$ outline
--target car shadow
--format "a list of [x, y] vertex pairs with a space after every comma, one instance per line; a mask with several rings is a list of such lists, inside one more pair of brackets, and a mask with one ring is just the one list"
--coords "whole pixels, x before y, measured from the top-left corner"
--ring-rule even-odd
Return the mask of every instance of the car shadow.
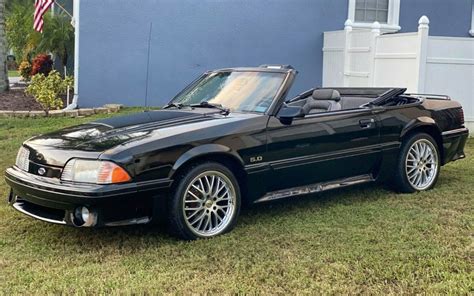
[[[381, 199], [401, 197], [388, 189], [386, 185], [378, 183], [366, 183], [343, 188], [339, 188], [323, 192], [291, 197], [283, 199], [248, 205], [242, 208], [237, 228], [244, 227], [249, 224], [255, 223], [256, 220], [271, 221], [265, 217], [280, 217], [284, 220], [287, 215], [293, 216], [295, 212], [301, 211], [310, 208], [322, 211], [336, 205], [353, 205], [363, 203], [374, 202]], [[47, 224], [48, 241], [60, 241], [66, 245], [79, 250], [83, 253], [95, 252], [103, 247], [120, 249], [124, 247], [147, 248], [153, 245], [173, 245], [185, 243], [169, 235], [164, 223], [155, 224], [124, 226], [101, 228], [78, 228]], [[36, 225], [31, 229], [18, 230], [23, 233], [28, 232], [40, 227]], [[449, 183], [449, 180], [443, 180], [440, 185]], [[39, 234], [33, 233], [31, 240]], [[38, 240], [46, 240], [43, 235]], [[90, 244], [84, 242], [94, 242]], [[138, 242], [138, 246], [133, 246]], [[33, 223], [42, 223], [37, 221]]]
[[[244, 225], [267, 215], [272, 216], [278, 215], [284, 217], [287, 213], [289, 216], [292, 212], [310, 207], [314, 207], [323, 210], [327, 207], [336, 204], [341, 204], [349, 205], [354, 203], [367, 202], [382, 198], [387, 191], [381, 186], [376, 184], [361, 184], [346, 188], [334, 189], [330, 191], [292, 197], [284, 199], [249, 205], [242, 208], [240, 218]], [[115, 244], [120, 248], [120, 242], [134, 240], [151, 240], [157, 243], [176, 243], [178, 240], [168, 234], [165, 224], [162, 222], [157, 224], [124, 226], [100, 228], [78, 228], [53, 225], [48, 225], [51, 229], [48, 234], [50, 236], [57, 236], [57, 238], [68, 236], [68, 244], [82, 243], [84, 241], [93, 241], [95, 246], [89, 245], [82, 249], [84, 251], [88, 249], [92, 251], [103, 245], [111, 245]], [[378, 191], [382, 194], [373, 194], [374, 191]]]

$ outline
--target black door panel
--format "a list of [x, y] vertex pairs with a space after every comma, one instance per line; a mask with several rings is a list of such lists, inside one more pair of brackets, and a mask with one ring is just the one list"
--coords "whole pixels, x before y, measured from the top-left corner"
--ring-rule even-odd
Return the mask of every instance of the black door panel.
[[291, 125], [283, 125], [277, 118], [273, 117], [269, 121], [267, 130], [268, 140], [268, 150], [265, 161], [271, 164], [273, 177], [276, 181], [269, 184], [270, 190], [275, 190], [363, 174], [371, 173], [380, 156], [379, 137], [379, 130], [376, 117], [370, 110], [356, 110], [352, 111], [332, 112], [322, 114], [310, 115], [303, 118], [295, 119]]

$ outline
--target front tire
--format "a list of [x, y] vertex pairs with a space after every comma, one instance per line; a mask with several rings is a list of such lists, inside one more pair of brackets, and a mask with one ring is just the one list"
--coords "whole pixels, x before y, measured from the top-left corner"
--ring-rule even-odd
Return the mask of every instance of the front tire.
[[429, 135], [425, 133], [418, 133], [410, 136], [404, 141], [403, 141], [397, 165], [395, 176], [396, 190], [405, 193], [410, 193], [432, 189], [437, 181], [440, 170], [440, 155], [438, 146], [435, 140]]
[[240, 210], [241, 199], [239, 186], [237, 180], [231, 171], [226, 167], [218, 163], [212, 162], [207, 162], [192, 166], [189, 170], [178, 178], [177, 183], [172, 193], [169, 210], [169, 226], [171, 233], [180, 238], [187, 240], [192, 240], [200, 238], [208, 238], [223, 234], [233, 229], [236, 223]]

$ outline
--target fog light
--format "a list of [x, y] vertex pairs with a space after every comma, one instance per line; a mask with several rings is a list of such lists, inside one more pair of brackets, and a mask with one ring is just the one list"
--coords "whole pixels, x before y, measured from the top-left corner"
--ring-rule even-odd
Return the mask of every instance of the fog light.
[[74, 223], [78, 226], [94, 226], [96, 223], [97, 219], [97, 215], [87, 208], [87, 207], [83, 206], [75, 209], [74, 218]]
[[13, 204], [16, 200], [15, 196], [12, 190], [10, 190], [10, 192], [8, 196], [8, 204]]
[[80, 213], [81, 217], [84, 222], [88, 221], [90, 217], [90, 213], [88, 208], [86, 207], [81, 207], [80, 209]]

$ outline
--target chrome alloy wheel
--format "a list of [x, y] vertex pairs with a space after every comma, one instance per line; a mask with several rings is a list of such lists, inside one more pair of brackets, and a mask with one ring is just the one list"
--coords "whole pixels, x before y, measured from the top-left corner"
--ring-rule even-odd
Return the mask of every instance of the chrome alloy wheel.
[[192, 180], [186, 190], [183, 202], [183, 212], [186, 224], [192, 232], [201, 237], [208, 237], [216, 235], [222, 232], [230, 223], [235, 213], [236, 201], [236, 192], [234, 186], [228, 177], [222, 173], [217, 171], [207, 171], [200, 174]]
[[437, 151], [433, 143], [425, 139], [420, 139], [412, 144], [407, 153], [405, 165], [406, 175], [409, 182], [412, 187], [417, 190], [424, 190], [431, 186], [436, 177], [438, 170], [438, 156]]

